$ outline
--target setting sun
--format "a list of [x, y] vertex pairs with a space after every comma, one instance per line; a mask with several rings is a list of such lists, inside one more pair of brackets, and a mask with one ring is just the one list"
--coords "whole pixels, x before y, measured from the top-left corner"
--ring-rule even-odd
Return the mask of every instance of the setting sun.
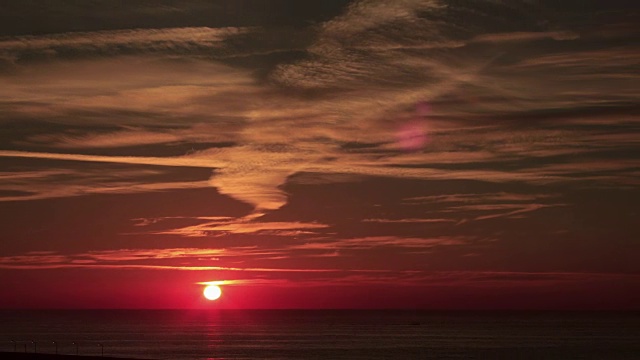
[[206, 299], [211, 300], [217, 300], [222, 294], [221, 288], [219, 286], [215, 285], [209, 285], [204, 288], [203, 294]]

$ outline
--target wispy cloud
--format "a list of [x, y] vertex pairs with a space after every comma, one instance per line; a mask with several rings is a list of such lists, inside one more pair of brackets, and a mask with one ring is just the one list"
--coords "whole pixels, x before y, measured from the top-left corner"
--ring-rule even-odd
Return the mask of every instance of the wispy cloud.
[[[329, 283], [333, 286], [356, 286], [373, 285], [377, 286], [450, 287], [478, 288], [523, 287], [538, 287], [580, 285], [608, 282], [638, 283], [640, 276], [635, 274], [584, 272], [549, 272], [477, 271], [383, 271], [373, 272], [345, 271], [331, 274], [313, 273], [295, 281], [285, 278], [276, 278], [260, 280], [251, 280], [247, 285], [258, 285], [260, 281], [276, 286], [304, 286], [308, 287], [325, 286]], [[202, 284], [216, 284], [221, 282], [213, 281], [199, 283]], [[237, 284], [244, 284], [243, 279]]]
[[53, 153], [18, 151], [0, 151], [0, 157], [34, 158], [41, 159], [64, 160], [74, 161], [95, 162], [126, 164], [151, 165], [177, 167], [192, 167], [207, 168], [216, 167], [217, 161], [209, 161], [203, 158], [195, 158], [190, 156], [176, 157], [145, 157], [123, 156], [111, 156], [89, 155], [75, 154]]
[[590, 68], [602, 68], [625, 67], [637, 65], [639, 55], [637, 46], [622, 46], [610, 48], [593, 50], [564, 52], [524, 60], [515, 66], [519, 68], [534, 67], [546, 67], [561, 68], [579, 70], [586, 70]]
[[407, 205], [418, 205], [433, 204], [443, 208], [438, 209], [439, 214], [446, 213], [450, 214], [455, 219], [465, 221], [470, 218], [474, 220], [483, 220], [499, 218], [512, 218], [527, 213], [546, 208], [561, 206], [567, 206], [567, 204], [557, 202], [557, 194], [522, 194], [502, 192], [498, 193], [458, 194], [433, 195], [409, 198], [404, 200]]
[[59, 148], [77, 148], [81, 149], [94, 148], [110, 148], [156, 144], [185, 142], [192, 143], [211, 143], [227, 140], [222, 136], [216, 134], [214, 126], [203, 124], [197, 124], [192, 127], [185, 129], [178, 129], [153, 131], [142, 128], [130, 128], [112, 132], [103, 132], [83, 134], [43, 134], [31, 136], [23, 142], [24, 144], [39, 145], [44, 145]]
[[438, 223], [455, 222], [451, 219], [441, 218], [416, 218], [394, 219], [370, 218], [372, 219], [366, 219], [362, 220], [363, 222], [386, 223]]
[[144, 53], [152, 52], [157, 53], [166, 53], [203, 52], [224, 46], [223, 41], [229, 37], [251, 31], [247, 28], [219, 28], [198, 27], [194, 28], [152, 29], [117, 30], [111, 31], [65, 33], [42, 36], [26, 36], [7, 38], [0, 40], [0, 53], [6, 57], [19, 59], [26, 55], [36, 55], [48, 57], [61, 56], [69, 56], [69, 54], [84, 55], [124, 54], [133, 52]]
[[207, 286], [207, 285], [228, 286], [240, 285], [243, 286], [263, 286], [267, 285], [270, 286], [286, 284], [291, 284], [291, 282], [285, 279], [233, 279], [231, 280], [216, 280], [200, 282], [196, 284]]
[[75, 268], [98, 269], [138, 269], [161, 270], [196, 271], [214, 270], [244, 272], [301, 272], [327, 272], [338, 271], [334, 269], [317, 269], [245, 267], [226, 266], [219, 261], [220, 257], [256, 256], [261, 257], [273, 255], [274, 253], [252, 247], [238, 247], [230, 249], [176, 248], [160, 249], [125, 249], [94, 251], [66, 255], [48, 252], [33, 252], [22, 255], [0, 257], [0, 269], [52, 269]]
[[479, 35], [471, 39], [471, 42], [506, 42], [527, 41], [545, 39], [550, 39], [562, 41], [563, 40], [573, 40], [578, 39], [580, 35], [571, 31], [549, 31], [547, 32], [518, 32], [496, 33], [492, 33]]
[[[517, 126], [516, 122], [492, 120], [496, 115], [516, 117], [551, 109], [573, 110], [603, 102], [600, 98], [576, 95], [579, 83], [556, 84], [557, 68], [568, 68], [561, 74], [590, 73], [627, 74], [634, 47], [622, 46], [577, 52], [564, 50], [524, 57], [499, 46], [513, 42], [543, 39], [582, 41], [573, 30], [495, 32], [485, 21], [485, 14], [466, 6], [435, 1], [406, 1], [392, 2], [370, 0], [353, 2], [342, 15], [321, 25], [304, 59], [279, 64], [265, 75], [267, 82], [249, 71], [202, 59], [199, 51], [225, 46], [224, 39], [254, 30], [197, 28], [154, 30], [134, 30], [16, 38], [0, 41], [0, 50], [7, 54], [77, 48], [113, 55], [112, 48], [136, 47], [138, 56], [122, 56], [64, 62], [29, 64], [29, 70], [0, 78], [5, 117], [57, 119], [69, 123], [112, 124], [115, 114], [129, 114], [118, 119], [121, 130], [51, 133], [28, 136], [15, 144], [28, 147], [34, 145], [68, 149], [114, 148], [145, 144], [229, 142], [232, 146], [192, 152], [183, 156], [159, 157], [104, 156], [40, 151], [0, 151], [0, 157], [11, 157], [214, 169], [207, 185], [254, 208], [254, 217], [282, 208], [289, 200], [283, 187], [296, 173], [320, 174], [324, 182], [357, 181], [370, 177], [433, 180], [465, 180], [504, 183], [542, 184], [589, 181], [605, 182], [611, 186], [634, 183], [627, 173], [634, 167], [628, 161], [603, 162], [598, 152], [635, 144], [629, 140], [605, 136], [594, 129], [574, 125], [551, 127], [545, 125]], [[200, 181], [181, 184], [160, 183], [146, 186], [129, 181], [108, 186], [85, 183], [79, 191], [62, 192], [55, 196], [74, 196], [81, 193], [124, 191], [126, 187], [142, 190], [204, 186]], [[451, 42], [451, 23], [443, 20], [453, 12], [468, 15], [469, 28], [455, 29], [463, 42], [475, 44], [446, 51], [409, 50], [412, 45], [436, 46]], [[408, 123], [423, 141], [415, 148], [407, 149], [401, 138]], [[249, 230], [248, 226], [211, 224], [201, 231], [265, 231], [274, 229]], [[508, 217], [546, 207], [547, 203], [533, 202], [518, 209], [503, 209]], [[606, 105], [638, 98], [631, 91], [613, 91]], [[156, 50], [176, 56], [151, 59], [143, 55]], [[579, 166], [562, 156], [584, 155]], [[505, 19], [511, 29], [519, 29], [516, 19]], [[197, 233], [196, 229], [175, 229], [182, 235]], [[375, 144], [354, 150], [344, 144]], [[625, 129], [634, 129], [637, 119], [631, 118]], [[534, 76], [522, 72], [523, 68], [536, 70]], [[453, 98], [454, 107], [445, 105], [447, 98]], [[35, 199], [50, 195], [35, 195], [21, 199]], [[586, 88], [594, 94], [606, 89]], [[514, 7], [496, 3], [496, 9]], [[580, 167], [595, 171], [587, 175]], [[614, 54], [615, 61], [602, 61]], [[601, 123], [610, 118], [603, 113]]]
[[98, 264], [78, 262], [74, 262], [66, 264], [0, 264], [0, 269], [32, 270], [63, 269], [73, 268], [92, 269], [102, 269], [125, 270], [129, 269], [150, 270], [163, 270], [186, 271], [213, 271], [211, 270], [226, 271], [253, 272], [259, 273], [263, 272], [272, 273], [307, 273], [330, 272], [334, 272], [338, 270], [310, 269], [306, 269], [302, 268], [298, 269], [290, 268], [243, 268], [233, 267], [211, 266], [192, 266], [170, 265], [148, 265], [126, 264]]
[[235, 219], [231, 221], [224, 221], [206, 222], [196, 225], [157, 232], [154, 234], [175, 235], [180, 235], [188, 237], [197, 237], [214, 236], [217, 234], [251, 234], [256, 233], [274, 235], [290, 236], [294, 234], [312, 234], [314, 229], [320, 229], [329, 227], [325, 224], [315, 223], [289, 222], [252, 222]]
[[147, 218], [135, 218], [131, 220], [136, 223], [133, 225], [142, 227], [158, 223], [166, 220], [185, 219], [190, 219], [210, 221], [222, 221], [226, 220], [228, 221], [233, 219], [232, 217], [220, 216], [201, 216], [197, 217], [175, 216], [169, 216], [171, 217]]
[[291, 246], [290, 249], [315, 250], [330, 250], [359, 249], [368, 249], [380, 247], [415, 248], [432, 248], [438, 246], [442, 246], [463, 245], [467, 243], [469, 239], [463, 238], [406, 238], [394, 236], [372, 236], [359, 238], [343, 239], [310, 241], [303, 244]]
[[527, 202], [551, 197], [554, 195], [542, 194], [528, 194], [512, 193], [500, 192], [498, 193], [468, 194], [454, 194], [434, 195], [408, 198], [403, 200], [409, 203], [438, 202], [460, 202], [462, 203], [477, 202], [482, 200], [494, 202], [498, 201], [501, 202]]
[[[160, 263], [172, 259], [181, 261], [201, 257], [222, 256], [226, 250], [218, 249], [173, 248], [169, 249], [128, 249], [97, 251], [65, 255], [49, 252], [32, 252], [21, 255], [0, 257], [0, 269], [21, 269], [44, 270], [76, 268], [91, 270], [136, 270], [217, 272], [219, 280], [202, 281], [197, 283], [203, 285], [262, 286], [266, 284], [277, 286], [311, 286], [374, 285], [379, 284], [399, 286], [466, 286], [477, 287], [514, 286], [534, 286], [589, 283], [605, 281], [640, 281], [638, 274], [590, 272], [560, 272], [538, 271], [521, 272], [507, 271], [439, 271], [410, 270], [358, 269], [314, 268], [240, 267], [197, 264], [193, 262], [177, 264]], [[362, 239], [366, 241], [378, 241], [374, 239]], [[396, 242], [388, 239], [382, 242]], [[263, 274], [248, 277], [251, 274]]]
[[510, 217], [538, 210], [543, 208], [557, 206], [561, 206], [561, 204], [546, 205], [544, 204], [498, 204], [494, 205], [473, 205], [453, 207], [448, 208], [455, 211], [458, 210], [462, 211], [499, 212], [493, 214], [477, 216], [473, 220], [480, 220], [493, 219], [503, 217]]
[[70, 168], [59, 168], [39, 171], [8, 172], [0, 173], [0, 177], [3, 181], [0, 189], [9, 193], [17, 192], [21, 195], [8, 195], [0, 196], [0, 201], [22, 201], [79, 196], [91, 194], [127, 194], [143, 192], [206, 188], [211, 186], [206, 180], [200, 181], [163, 181], [149, 182], [149, 177], [163, 177], [164, 173], [160, 171], [144, 170], [121, 169], [111, 172], [106, 172], [101, 169], [87, 169], [77, 170]]

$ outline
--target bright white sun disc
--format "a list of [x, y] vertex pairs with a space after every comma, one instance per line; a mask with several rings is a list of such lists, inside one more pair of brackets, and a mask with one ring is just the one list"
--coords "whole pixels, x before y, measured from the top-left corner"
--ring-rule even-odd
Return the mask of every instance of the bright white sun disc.
[[222, 292], [220, 287], [216, 285], [210, 285], [205, 287], [203, 293], [205, 298], [209, 300], [215, 300], [219, 298], [221, 296]]

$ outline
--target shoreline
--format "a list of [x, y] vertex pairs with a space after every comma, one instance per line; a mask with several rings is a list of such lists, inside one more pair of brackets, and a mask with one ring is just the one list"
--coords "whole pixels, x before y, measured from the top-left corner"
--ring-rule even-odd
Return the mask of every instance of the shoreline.
[[56, 354], [42, 353], [35, 353], [13, 352], [0, 352], [0, 358], [4, 360], [75, 360], [138, 360], [153, 360], [149, 359], [129, 358], [107, 356], [85, 355]]

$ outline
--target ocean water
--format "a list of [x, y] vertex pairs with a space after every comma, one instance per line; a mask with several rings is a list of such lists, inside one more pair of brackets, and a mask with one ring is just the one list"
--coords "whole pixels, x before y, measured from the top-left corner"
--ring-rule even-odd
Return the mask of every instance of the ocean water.
[[100, 355], [102, 343], [105, 356], [159, 359], [193, 360], [200, 359], [640, 359], [640, 313], [482, 312], [370, 311], [352, 310], [232, 310], [205, 311], [191, 310], [57, 310], [53, 311], [0, 311], [0, 351], [14, 351], [14, 342], [18, 351], [34, 352], [55, 353], [55, 340], [60, 354], [76, 354], [76, 345], [79, 355]]

